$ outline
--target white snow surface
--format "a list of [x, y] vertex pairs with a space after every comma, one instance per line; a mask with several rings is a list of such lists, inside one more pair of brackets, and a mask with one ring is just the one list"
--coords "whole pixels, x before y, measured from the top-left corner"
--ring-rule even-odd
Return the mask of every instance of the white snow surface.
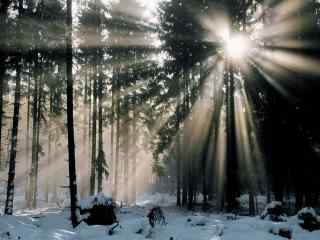
[[[22, 211], [18, 212], [13, 216], [0, 216], [0, 240], [18, 239], [25, 240], [100, 240], [108, 239], [115, 240], [143, 240], [151, 232], [151, 239], [160, 240], [168, 240], [172, 237], [175, 240], [283, 240], [286, 239], [275, 235], [280, 228], [287, 228], [292, 230], [294, 240], [320, 240], [320, 231], [309, 232], [302, 229], [298, 224], [298, 220], [296, 216], [288, 219], [288, 222], [282, 223], [274, 223], [266, 220], [262, 220], [258, 217], [239, 217], [239, 219], [231, 221], [227, 219], [226, 215], [198, 213], [193, 213], [178, 209], [175, 207], [162, 207], [168, 223], [167, 225], [161, 225], [151, 230], [146, 216], [151, 206], [137, 207], [128, 208], [128, 211], [122, 212], [118, 210], [116, 213], [121, 225], [116, 231], [114, 235], [110, 236], [107, 233], [110, 227], [106, 226], [88, 226], [83, 222], [75, 229], [72, 228], [69, 220], [69, 211], [58, 209], [38, 209], [34, 211]], [[135, 233], [142, 228], [142, 234]]]

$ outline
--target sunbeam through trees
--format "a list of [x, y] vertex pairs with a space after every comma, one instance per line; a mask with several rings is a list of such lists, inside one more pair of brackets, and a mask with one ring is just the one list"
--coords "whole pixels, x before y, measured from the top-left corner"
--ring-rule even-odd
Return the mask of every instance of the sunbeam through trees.
[[[315, 230], [320, 229], [320, 189], [320, 112], [318, 108], [320, 84], [320, 2], [316, 0], [1, 0], [0, 7], [0, 204], [5, 215], [15, 215], [27, 210], [31, 212], [40, 209], [67, 209], [73, 228], [86, 221], [86, 214], [98, 214], [100, 210], [112, 215], [106, 222], [118, 223], [108, 232], [121, 236], [121, 222], [112, 208], [127, 208], [136, 211], [136, 206], [152, 204], [158, 212], [150, 212], [148, 217], [164, 216], [155, 200], [147, 201], [146, 196], [168, 196], [174, 200], [177, 210], [185, 208], [191, 212], [224, 213], [236, 221], [237, 215], [275, 219], [282, 221], [284, 212], [288, 217], [297, 214], [302, 228]], [[174, 236], [158, 235], [150, 230], [146, 237], [158, 239], [185, 239]], [[206, 239], [225, 239], [218, 228], [219, 234]], [[282, 228], [274, 234], [287, 237]], [[304, 217], [306, 213], [316, 218], [307, 221]], [[237, 239], [236, 234], [225, 238]], [[296, 234], [289, 226], [290, 234]], [[0, 239], [2, 233], [0, 216]]]

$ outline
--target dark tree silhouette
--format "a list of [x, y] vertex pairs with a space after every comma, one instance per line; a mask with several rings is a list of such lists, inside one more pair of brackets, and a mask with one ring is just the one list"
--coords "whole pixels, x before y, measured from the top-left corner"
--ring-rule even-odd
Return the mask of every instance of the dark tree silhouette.
[[73, 101], [73, 75], [72, 71], [73, 65], [72, 40], [72, 0], [67, 0], [67, 18], [66, 25], [67, 23], [66, 38], [66, 62], [67, 84], [67, 125], [68, 137], [69, 173], [70, 202], [71, 210], [71, 221], [74, 228], [80, 223], [79, 216], [79, 209], [77, 191], [76, 168], [75, 150], [74, 129], [74, 119], [73, 112], [74, 108]]

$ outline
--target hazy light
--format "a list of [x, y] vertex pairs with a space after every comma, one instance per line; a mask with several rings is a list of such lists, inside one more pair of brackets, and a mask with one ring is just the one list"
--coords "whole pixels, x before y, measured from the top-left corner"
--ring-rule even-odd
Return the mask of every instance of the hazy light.
[[248, 52], [250, 47], [250, 43], [248, 39], [244, 36], [240, 35], [238, 35], [228, 38], [225, 44], [225, 49], [227, 56], [228, 56], [234, 59], [238, 59], [242, 58], [246, 56]]
[[163, 0], [137, 0], [137, 3], [145, 9], [143, 15], [143, 17], [149, 21], [150, 23], [154, 23], [155, 24], [159, 22], [159, 20], [157, 14], [157, 10], [159, 3]]

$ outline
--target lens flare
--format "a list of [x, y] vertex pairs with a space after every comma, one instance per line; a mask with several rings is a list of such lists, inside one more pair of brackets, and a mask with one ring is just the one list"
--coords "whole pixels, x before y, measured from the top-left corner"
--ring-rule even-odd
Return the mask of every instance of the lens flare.
[[237, 36], [231, 36], [226, 42], [225, 47], [225, 51], [228, 57], [230, 57], [234, 59], [239, 59], [245, 57], [248, 53], [250, 48], [250, 44], [249, 39], [248, 40], [245, 36], [239, 35], [235, 35]]

